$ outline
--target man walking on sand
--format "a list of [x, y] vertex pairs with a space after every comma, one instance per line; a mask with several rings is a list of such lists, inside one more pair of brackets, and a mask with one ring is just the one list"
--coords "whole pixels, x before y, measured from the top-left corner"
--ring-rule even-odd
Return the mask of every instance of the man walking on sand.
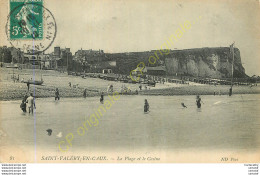
[[60, 99], [59, 92], [58, 88], [56, 88], [55, 93], [55, 101]]
[[35, 100], [32, 93], [29, 94], [31, 95], [27, 98], [26, 103], [28, 103], [29, 113], [29, 114], [32, 113], [33, 115], [33, 108], [35, 108], [36, 110]]
[[28, 93], [30, 88], [30, 83], [28, 81], [27, 83]]
[[87, 89], [84, 89], [83, 93], [83, 97], [86, 98], [87, 93]]

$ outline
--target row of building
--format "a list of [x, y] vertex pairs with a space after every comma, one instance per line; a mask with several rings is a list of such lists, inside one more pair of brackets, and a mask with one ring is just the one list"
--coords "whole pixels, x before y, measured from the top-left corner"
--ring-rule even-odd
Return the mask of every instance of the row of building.
[[53, 52], [49, 54], [41, 53], [33, 55], [24, 53], [20, 50], [13, 47], [2, 46], [4, 47], [0, 47], [0, 62], [3, 63], [9, 63], [23, 65], [29, 65], [26, 67], [30, 67], [30, 65], [36, 65], [33, 67], [36, 67], [42, 69], [55, 69], [72, 70], [74, 69], [76, 64], [80, 65], [80, 69], [87, 68], [91, 68], [95, 67], [97, 63], [99, 63], [107, 61], [111, 61], [106, 55], [103, 50], [83, 50], [81, 49], [75, 52], [74, 56], [68, 47], [64, 49], [59, 47], [54, 47], [54, 48]]

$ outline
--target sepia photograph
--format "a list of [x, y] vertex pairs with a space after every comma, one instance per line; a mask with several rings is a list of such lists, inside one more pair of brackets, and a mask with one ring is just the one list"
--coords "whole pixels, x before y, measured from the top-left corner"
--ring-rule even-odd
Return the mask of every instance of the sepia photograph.
[[260, 2], [256, 0], [140, 0], [0, 0], [0, 163], [7, 163], [255, 163], [260, 162], [260, 22]]

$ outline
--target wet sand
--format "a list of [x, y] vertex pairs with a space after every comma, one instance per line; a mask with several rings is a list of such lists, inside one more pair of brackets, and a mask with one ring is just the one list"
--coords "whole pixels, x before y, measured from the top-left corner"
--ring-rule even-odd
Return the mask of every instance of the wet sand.
[[[214, 95], [214, 91], [215, 93], [215, 95], [228, 95], [229, 93], [230, 86], [226, 85], [216, 85], [218, 86], [210, 85], [199, 85], [201, 86], [195, 85], [189, 86], [185, 85], [187, 86], [177, 87], [168, 88], [160, 89], [154, 89], [141, 91], [140, 94], [145, 95], [192, 95]], [[260, 86], [251, 86], [253, 87], [247, 86], [233, 86], [232, 91], [233, 94], [259, 94], [260, 92]]]

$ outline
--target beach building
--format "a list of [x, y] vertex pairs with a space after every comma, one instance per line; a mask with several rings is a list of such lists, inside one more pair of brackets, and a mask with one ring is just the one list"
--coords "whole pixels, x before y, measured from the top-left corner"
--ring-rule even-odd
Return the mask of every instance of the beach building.
[[60, 46], [56, 46], [55, 48], [54, 46], [54, 50], [51, 54], [51, 58], [49, 63], [51, 64], [51, 69], [58, 69], [64, 71], [66, 71], [68, 68], [72, 63], [73, 59], [72, 52], [71, 53], [70, 48], [63, 48], [65, 49], [58, 47]]
[[104, 62], [99, 62], [95, 64], [92, 64], [90, 67], [90, 72], [97, 73], [109, 73], [116, 72], [117, 70], [117, 68], [116, 61], [102, 61]]
[[99, 49], [100, 50], [93, 50], [91, 49], [87, 50], [83, 50], [81, 47], [81, 49], [75, 52], [75, 55], [74, 60], [79, 61], [84, 61], [90, 64], [93, 64], [97, 62], [105, 61], [106, 59], [104, 51]]

